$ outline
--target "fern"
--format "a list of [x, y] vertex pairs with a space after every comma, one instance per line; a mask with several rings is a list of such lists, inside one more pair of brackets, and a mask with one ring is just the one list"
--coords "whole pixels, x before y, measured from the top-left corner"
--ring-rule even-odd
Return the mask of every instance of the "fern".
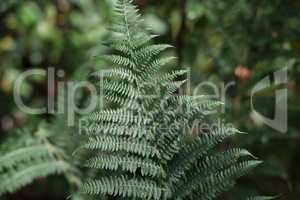
[[[64, 115], [57, 114], [51, 123], [47, 123], [43, 121], [35, 123], [38, 125], [29, 125], [24, 128], [17, 131], [1, 143], [0, 148], [0, 196], [9, 193], [13, 193], [30, 184], [39, 178], [44, 178], [56, 174], [63, 175], [69, 183], [72, 192], [76, 191], [81, 182], [80, 177], [80, 172], [71, 158], [71, 153], [73, 152], [75, 143], [72, 135], [68, 132], [72, 130], [67, 125], [67, 121]], [[73, 200], [82, 200], [82, 195], [78, 194], [74, 194], [72, 197]], [[64, 99], [60, 98], [60, 104], [65, 103]]]
[[[7, 192], [13, 192], [26, 185], [30, 183], [35, 179], [39, 177], [44, 177], [50, 174], [61, 173], [68, 170], [71, 170], [72, 168], [69, 164], [61, 160], [56, 159], [56, 156], [61, 155], [60, 150], [55, 148], [49, 143], [42, 141], [35, 140], [25, 131], [20, 133], [24, 135], [18, 139], [23, 141], [23, 146], [19, 146], [13, 145], [16, 149], [6, 152], [2, 149], [2, 154], [0, 158], [0, 176], [1, 180], [0, 185], [0, 195], [1, 195]], [[37, 134], [41, 134], [43, 132], [43, 128], [41, 126], [37, 133]], [[26, 145], [26, 140], [28, 141], [32, 140], [33, 143]], [[25, 134], [28, 137], [24, 137]]]
[[[248, 160], [251, 155], [248, 151], [241, 149], [229, 149], [224, 152], [217, 151], [215, 147], [226, 138], [236, 135], [240, 132], [233, 128], [218, 127], [201, 134], [188, 134], [186, 127], [196, 121], [213, 123], [207, 115], [209, 110], [218, 107], [220, 103], [208, 99], [203, 96], [194, 97], [186, 96], [175, 97], [174, 94], [185, 81], [174, 81], [186, 72], [178, 71], [161, 75], [160, 69], [174, 59], [173, 57], [162, 57], [162, 52], [172, 46], [163, 44], [155, 45], [151, 44], [151, 39], [157, 36], [148, 34], [142, 24], [142, 20], [131, 0], [117, 0], [115, 8], [115, 22], [111, 29], [111, 37], [106, 45], [112, 49], [112, 54], [98, 57], [112, 65], [112, 69], [105, 78], [103, 88], [106, 107], [92, 113], [84, 118], [88, 123], [87, 140], [76, 152], [86, 149], [89, 153], [84, 166], [96, 170], [93, 179], [86, 181], [81, 188], [82, 193], [120, 199], [196, 199], [205, 200], [214, 199], [222, 193], [233, 187], [236, 178], [240, 177], [261, 162]], [[177, 110], [179, 105], [184, 110]], [[94, 76], [100, 76], [99, 72]]]

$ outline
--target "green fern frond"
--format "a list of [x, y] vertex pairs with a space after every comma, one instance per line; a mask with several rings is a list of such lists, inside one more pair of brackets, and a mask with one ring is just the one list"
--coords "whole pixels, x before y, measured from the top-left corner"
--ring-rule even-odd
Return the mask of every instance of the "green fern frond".
[[169, 73], [164, 74], [160, 76], [154, 77], [156, 78], [156, 82], [169, 82], [173, 81], [177, 78], [183, 75], [187, 74], [188, 71], [186, 70], [176, 70], [178, 71], [174, 71]]
[[29, 165], [22, 166], [21, 169], [16, 169], [18, 170], [11, 172], [13, 173], [5, 174], [0, 176], [1, 181], [0, 184], [0, 195], [7, 192], [13, 192], [26, 185], [30, 183], [37, 178], [45, 177], [49, 175], [58, 174], [59, 174], [66, 171], [72, 170], [72, 167], [67, 163], [63, 161], [51, 161], [41, 160], [41, 162], [39, 163], [35, 163], [33, 162]]
[[111, 123], [105, 124], [101, 124], [91, 123], [86, 130], [86, 135], [93, 136], [98, 136], [102, 134], [104, 135], [117, 136], [132, 136], [130, 137], [142, 139], [143, 138], [149, 141], [154, 139], [153, 138], [153, 131], [146, 126], [132, 125], [129, 126]]
[[199, 193], [204, 193], [214, 187], [214, 185], [218, 184], [223, 183], [229, 180], [232, 180], [241, 176], [248, 172], [251, 169], [255, 167], [261, 163], [260, 161], [245, 161], [233, 165], [226, 169], [211, 174], [207, 176], [203, 176], [203, 174], [199, 173], [189, 177], [186, 181], [180, 181], [180, 183], [175, 185], [176, 190], [176, 194], [175, 196], [182, 198], [186, 197], [187, 196], [195, 190]]
[[136, 68], [136, 64], [131, 60], [128, 58], [123, 56], [117, 55], [105, 55], [101, 56], [103, 59], [108, 61], [116, 65], [117, 66], [122, 66], [127, 67], [131, 69], [135, 69]]
[[109, 93], [107, 94], [114, 95], [118, 95], [126, 97], [133, 99], [137, 97], [138, 93], [134, 88], [124, 83], [120, 82], [111, 82], [105, 81], [103, 87], [104, 91], [109, 92], [116, 92], [114, 93]]
[[84, 184], [82, 188], [82, 192], [88, 194], [94, 195], [101, 194], [108, 194], [112, 196], [117, 196], [134, 198], [149, 199], [153, 199], [158, 200], [167, 198], [165, 195], [169, 195], [169, 190], [166, 188], [160, 187], [157, 183], [153, 181], [140, 179], [130, 178], [126, 176], [121, 176], [119, 177], [114, 177], [102, 178], [101, 180], [97, 180], [89, 181]]
[[176, 57], [166, 57], [164, 58], [156, 59], [150, 63], [146, 66], [143, 67], [141, 74], [141, 78], [145, 80], [146, 79], [148, 79], [156, 73], [164, 66], [172, 61], [176, 59]]
[[[58, 144], [54, 144], [48, 139], [54, 137], [54, 133], [49, 131], [48, 128], [52, 128], [56, 132], [56, 126], [60, 126], [60, 124], [51, 125], [42, 121], [38, 125], [28, 131], [27, 127], [23, 130], [19, 130], [16, 134], [11, 136], [14, 142], [12, 144], [9, 139], [1, 144], [4, 146], [8, 145], [13, 148], [6, 150], [1, 147], [0, 166], [0, 196], [8, 193], [12, 193], [31, 183], [40, 178], [45, 178], [51, 175], [57, 174], [65, 176], [71, 186], [80, 185], [80, 181], [78, 169], [74, 167], [74, 163], [71, 163], [68, 155], [67, 150], [62, 150]], [[60, 127], [60, 133], [63, 131]]]
[[[94, 195], [101, 194], [112, 199], [162, 199], [166, 200], [179, 199], [198, 199], [203, 200], [214, 199], [223, 192], [233, 187], [235, 180], [260, 163], [247, 159], [252, 156], [248, 151], [241, 149], [231, 149], [224, 151], [217, 151], [215, 147], [225, 139], [240, 133], [237, 129], [219, 126], [203, 131], [198, 127], [186, 128], [196, 121], [200, 123], [214, 123], [207, 115], [213, 110], [217, 110], [222, 103], [209, 99], [205, 96], [173, 96], [187, 80], [179, 80], [188, 71], [184, 70], [163, 74], [160, 69], [172, 61], [175, 57], [163, 57], [162, 53], [172, 46], [163, 44], [153, 45], [150, 40], [155, 36], [146, 32], [137, 9], [130, 0], [117, 0], [115, 8], [116, 21], [112, 26], [107, 46], [113, 50], [114, 54], [101, 56], [112, 64], [112, 68], [103, 79], [104, 96], [110, 104], [84, 117], [88, 121], [87, 140], [76, 152], [83, 150], [89, 152], [85, 162], [85, 166], [95, 171], [94, 179], [85, 182], [80, 190], [84, 193]], [[193, 131], [201, 131], [194, 135]], [[100, 78], [102, 74], [98, 72]]]
[[50, 153], [48, 148], [44, 145], [37, 145], [35, 146], [28, 146], [30, 147], [21, 148], [3, 155], [4, 156], [0, 157], [0, 172], [4, 170], [5, 169], [9, 169], [13, 167], [17, 166], [21, 163], [19, 162], [24, 162], [31, 161], [31, 160], [39, 158], [39, 159], [51, 156], [48, 154]]
[[165, 44], [160, 44], [156, 45], [150, 45], [143, 48], [137, 51], [135, 54], [136, 59], [140, 59], [145, 60], [151, 59], [153, 56], [157, 56], [158, 55], [165, 50], [172, 47], [171, 45]]
[[86, 166], [92, 168], [98, 169], [102, 169], [115, 171], [119, 169], [119, 168], [123, 171], [128, 171], [135, 174], [138, 170], [140, 170], [143, 176], [159, 177], [163, 177], [167, 174], [166, 173], [162, 167], [152, 160], [148, 159], [143, 159], [136, 156], [130, 156], [110, 155], [102, 155], [89, 159], [85, 165]]
[[97, 137], [91, 138], [90, 137], [88, 142], [80, 147], [78, 148], [81, 149], [94, 150], [98, 150], [106, 152], [116, 152], [123, 151], [132, 153], [137, 154], [143, 156], [147, 158], [152, 157], [160, 157], [160, 153], [155, 147], [150, 145], [148, 141], [139, 140], [131, 138], [130, 140], [124, 138], [109, 136], [99, 136]]
[[[215, 199], [221, 194], [229, 190], [234, 187], [235, 183], [233, 180], [228, 180], [230, 181], [226, 181], [219, 183], [213, 185], [215, 186], [211, 187], [203, 192], [197, 191], [193, 191], [191, 196], [189, 199], [193, 200], [196, 199], [207, 200], [211, 200]], [[180, 199], [179, 197], [178, 199]]]
[[231, 135], [222, 134], [218, 134], [220, 135], [212, 135], [204, 136], [201, 138], [194, 139], [191, 144], [187, 145], [185, 143], [182, 149], [172, 160], [169, 165], [170, 166], [170, 170], [171, 180], [176, 181], [186, 174], [185, 173], [185, 172], [195, 165], [197, 160], [208, 153], [208, 151], [214, 147], [219, 141], [221, 141]]
[[96, 121], [109, 122], [127, 125], [132, 124], [142, 124], [142, 123], [146, 124], [147, 122], [146, 120], [141, 117], [137, 116], [133, 113], [127, 110], [116, 110], [114, 111], [105, 111], [95, 112], [90, 115], [88, 119], [91, 120]]
[[116, 69], [112, 69], [105, 73], [105, 74], [101, 71], [93, 73], [93, 76], [101, 80], [104, 77], [112, 78], [116, 78], [126, 80], [130, 82], [137, 79], [137, 76], [130, 71], [130, 70], [123, 68], [114, 68]]

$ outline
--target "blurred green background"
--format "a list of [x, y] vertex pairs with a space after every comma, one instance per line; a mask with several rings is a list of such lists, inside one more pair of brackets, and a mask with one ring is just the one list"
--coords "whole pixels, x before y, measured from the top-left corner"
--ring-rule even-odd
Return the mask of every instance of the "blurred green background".
[[[226, 107], [224, 115], [227, 120], [234, 123], [237, 127], [248, 135], [236, 138], [228, 143], [248, 148], [256, 156], [266, 162], [248, 176], [240, 180], [240, 187], [227, 195], [230, 200], [232, 195], [237, 199], [240, 193], [257, 193], [265, 195], [279, 195], [282, 200], [298, 200], [300, 196], [300, 122], [300, 61], [300, 0], [294, 0], [159, 0], [135, 0], [136, 3], [143, 13], [146, 25], [152, 28], [153, 33], [161, 35], [156, 41], [173, 45], [177, 48], [170, 52], [178, 57], [177, 68], [191, 68], [191, 84], [193, 88], [202, 81], [209, 81], [219, 85], [233, 81], [235, 85], [229, 88], [226, 94]], [[0, 6], [0, 140], [13, 134], [14, 130], [29, 123], [34, 123], [37, 118], [50, 119], [52, 115], [35, 116], [22, 113], [16, 106], [13, 99], [14, 81], [21, 73], [29, 69], [54, 67], [66, 71], [66, 76], [60, 81], [75, 80], [84, 80], [89, 73], [101, 68], [101, 63], [93, 62], [93, 57], [102, 51], [101, 42], [105, 41], [107, 29], [111, 21], [113, 0], [1, 0]], [[251, 111], [250, 97], [251, 89], [263, 78], [284, 67], [288, 67], [288, 82], [284, 87], [288, 88], [288, 132], [283, 134], [263, 124]], [[55, 176], [45, 180], [40, 180], [7, 198], [11, 199], [65, 199], [65, 193], [63, 189], [64, 181]], [[56, 97], [56, 91], [47, 91], [47, 79], [29, 79], [22, 87], [22, 96], [27, 105], [36, 106], [45, 105], [48, 93]], [[255, 97], [255, 108], [267, 116], [272, 117], [274, 113], [274, 100], [275, 88]]]

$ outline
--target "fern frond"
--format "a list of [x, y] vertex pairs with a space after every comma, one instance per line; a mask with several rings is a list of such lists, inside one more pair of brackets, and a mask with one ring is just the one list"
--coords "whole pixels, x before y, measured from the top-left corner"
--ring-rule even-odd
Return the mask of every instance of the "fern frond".
[[188, 181], [182, 181], [181, 184], [176, 184], [176, 194], [179, 198], [183, 198], [189, 195], [193, 190], [197, 190], [198, 193], [204, 193], [214, 187], [214, 185], [222, 183], [239, 177], [243, 175], [249, 171], [251, 169], [255, 167], [261, 163], [260, 161], [245, 161], [233, 165], [226, 169], [212, 174], [208, 176], [204, 176], [201, 174], [197, 174], [191, 177], [189, 177]]
[[147, 120], [142, 117], [137, 116], [133, 113], [129, 111], [124, 110], [120, 109], [122, 110], [107, 111], [103, 111], [97, 112], [92, 113], [88, 118], [89, 120], [107, 122], [111, 122], [120, 124], [124, 124], [124, 126], [131, 124], [147, 124]]
[[149, 64], [150, 65], [145, 66], [142, 72], [142, 74], [141, 78], [146, 79], [147, 79], [154, 74], [158, 72], [161, 68], [175, 59], [177, 58], [175, 57], [166, 57], [164, 58], [156, 59]]
[[85, 166], [92, 168], [98, 169], [102, 169], [115, 171], [119, 169], [119, 168], [124, 171], [128, 171], [132, 173], [136, 173], [138, 169], [142, 171], [141, 172], [143, 176], [160, 177], [165, 177], [166, 173], [161, 166], [158, 165], [153, 161], [149, 159], [143, 159], [136, 156], [131, 156], [109, 155], [102, 155], [89, 159], [91, 160], [88, 160]]
[[83, 185], [82, 190], [83, 193], [94, 195], [99, 194], [108, 194], [114, 196], [128, 197], [132, 198], [153, 199], [157, 200], [164, 199], [169, 195], [169, 190], [165, 188], [159, 186], [156, 182], [148, 180], [142, 180], [144, 179], [139, 180], [135, 178], [130, 178], [126, 176], [121, 176], [119, 177], [112, 177], [104, 178], [97, 180], [89, 181]]
[[[249, 161], [244, 157], [252, 155], [247, 151], [240, 149], [230, 149], [226, 151], [216, 151], [216, 145], [239, 132], [235, 128], [219, 127], [214, 128], [196, 135], [188, 133], [187, 127], [199, 120], [202, 123], [210, 123], [214, 122], [206, 115], [212, 110], [217, 109], [222, 103], [209, 99], [204, 96], [182, 96], [178, 97], [174, 95], [186, 81], [180, 79], [186, 72], [185, 70], [162, 74], [161, 69], [175, 58], [173, 57], [163, 57], [162, 52], [172, 46], [163, 44], [153, 45], [150, 40], [155, 36], [146, 32], [137, 9], [130, 0], [117, 0], [115, 10], [116, 22], [112, 25], [110, 38], [107, 44], [115, 54], [102, 56], [115, 67], [105, 75], [103, 83], [104, 97], [109, 102], [105, 109], [100, 109], [84, 117], [88, 122], [89, 126], [86, 130], [88, 140], [77, 150], [87, 150], [89, 157], [85, 162], [85, 166], [95, 170], [95, 179], [87, 181], [81, 188], [83, 193], [94, 195], [101, 194], [109, 198], [126, 199], [162, 199], [166, 200], [179, 199], [197, 199], [204, 200], [213, 199], [223, 192], [234, 186], [235, 179], [260, 163], [257, 161]], [[194, 127], [190, 131], [194, 131]]]
[[30, 161], [34, 159], [49, 157], [49, 149], [44, 145], [37, 145], [35, 146], [31, 146], [23, 148], [18, 149], [14, 151], [12, 151], [0, 157], [0, 172], [4, 170], [5, 169], [9, 169], [15, 166], [17, 166], [22, 162]]
[[108, 136], [103, 136], [99, 137], [100, 136], [93, 138], [89, 138], [89, 141], [85, 144], [80, 147], [80, 149], [95, 150], [99, 150], [107, 152], [115, 152], [122, 151], [134, 153], [143, 156], [147, 158], [152, 157], [160, 157], [160, 153], [155, 147], [150, 145], [149, 142], [146, 141], [133, 139], [127, 140], [118, 137]]
[[151, 59], [153, 56], [157, 56], [158, 55], [165, 50], [172, 47], [171, 45], [165, 44], [160, 44], [156, 45], [150, 45], [142, 48], [136, 52], [135, 51], [135, 55], [136, 59], [147, 60]]
[[[111, 91], [117, 93], [114, 95], [119, 95], [133, 99], [136, 97], [137, 97], [138, 93], [133, 87], [121, 82], [111, 82], [105, 81], [103, 87], [104, 91], [111, 92]], [[112, 95], [115, 93], [109, 93], [108, 94]]]
[[211, 200], [215, 199], [221, 194], [229, 190], [234, 187], [235, 183], [233, 180], [228, 180], [230, 181], [225, 181], [220, 183], [214, 184], [214, 186], [209, 188], [209, 189], [203, 192], [200, 192], [196, 190], [192, 192], [192, 194], [190, 198], [188, 198], [192, 200], [196, 199], [207, 200]]
[[129, 125], [131, 126], [126, 125], [122, 125], [113, 123], [103, 124], [91, 123], [86, 130], [86, 135], [93, 136], [107, 135], [114, 136], [129, 136], [135, 138], [141, 139], [145, 139], [149, 141], [153, 140], [153, 131], [146, 126], [134, 125]]
[[170, 172], [171, 180], [173, 181], [177, 181], [184, 176], [187, 170], [191, 169], [192, 166], [195, 166], [197, 160], [201, 158], [202, 156], [206, 155], [208, 151], [214, 147], [217, 143], [221, 141], [227, 137], [234, 135], [235, 133], [230, 131], [228, 132], [223, 129], [221, 129], [217, 131], [216, 130], [215, 134], [211, 134], [200, 137], [195, 138], [190, 144], [184, 144], [183, 148], [169, 164], [170, 168]]
[[162, 130], [166, 133], [161, 133], [161, 135], [158, 139], [157, 143], [157, 147], [160, 149], [161, 155], [161, 156], [163, 159], [168, 161], [173, 159], [176, 154], [178, 154], [181, 148], [181, 142], [182, 136], [175, 131], [171, 129], [167, 130]]
[[103, 59], [108, 61], [116, 65], [116, 66], [120, 66], [127, 67], [133, 69], [137, 68], [136, 67], [135, 63], [131, 60], [128, 58], [123, 56], [117, 55], [103, 55], [102, 57]]
[[22, 169], [16, 171], [9, 175], [4, 175], [0, 176], [1, 181], [0, 184], [0, 195], [7, 192], [13, 192], [22, 187], [32, 182], [34, 179], [49, 176], [47, 175], [58, 174], [72, 169], [72, 167], [67, 163], [63, 161], [42, 161], [40, 163], [22, 167]]
[[111, 78], [117, 78], [129, 81], [130, 82], [137, 79], [137, 76], [134, 74], [129, 70], [125, 68], [113, 68], [104, 74], [102, 71], [96, 72], [92, 74], [95, 77], [101, 80], [101, 79], [106, 77]]
[[177, 78], [181, 76], [186, 74], [189, 71], [185, 70], [179, 70], [175, 71], [161, 75], [162, 76], [157, 76], [156, 79], [157, 82], [169, 82], [173, 81]]

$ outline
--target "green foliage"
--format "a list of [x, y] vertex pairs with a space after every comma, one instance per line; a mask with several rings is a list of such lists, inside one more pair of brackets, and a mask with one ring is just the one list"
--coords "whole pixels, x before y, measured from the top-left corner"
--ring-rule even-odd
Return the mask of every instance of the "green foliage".
[[[65, 153], [65, 151], [54, 145], [48, 140], [48, 126], [44, 123], [41, 124], [36, 131], [24, 129], [14, 138], [7, 141], [3, 145], [0, 161], [1, 161], [0, 168], [0, 175], [1, 179], [0, 188], [0, 196], [8, 192], [12, 193], [29, 184], [38, 178], [40, 178], [55, 174], [65, 174], [65, 176], [74, 177], [78, 177], [78, 170], [70, 163], [69, 159]], [[8, 151], [4, 146], [9, 146]]]
[[[73, 193], [72, 200], [81, 200], [82, 196], [76, 192], [81, 182], [81, 171], [77, 168], [76, 163], [71, 159], [71, 154], [77, 144], [76, 139], [71, 133], [75, 128], [67, 126], [67, 121], [64, 114], [57, 114], [52, 122], [48, 123], [44, 121], [35, 122], [22, 129], [18, 130], [13, 136], [7, 138], [1, 143], [0, 148], [1, 155], [0, 160], [0, 175], [1, 179], [0, 186], [0, 196], [8, 194], [12, 194], [40, 179], [47, 178], [54, 175], [59, 175], [63, 177], [67, 180], [70, 190]], [[64, 98], [60, 98], [60, 104], [65, 103]]]
[[[0, 126], [0, 137], [12, 130], [22, 126], [32, 120], [32, 116], [19, 110], [16, 106], [13, 97], [14, 84], [16, 79], [25, 71], [29, 69], [45, 69], [49, 67], [64, 71], [67, 76], [60, 79], [62, 81], [72, 78], [72, 80], [84, 80], [90, 71], [94, 71], [99, 63], [88, 60], [94, 53], [102, 50], [99, 46], [94, 44], [100, 43], [105, 34], [104, 26], [109, 20], [112, 1], [101, 1], [87, 0], [83, 1], [65, 0], [54, 1], [50, 0], [9, 0], [0, 2], [0, 21], [1, 25], [0, 38], [0, 91], [1, 107], [0, 114], [1, 120], [6, 118], [10, 125]], [[37, 78], [29, 77], [22, 83], [21, 96], [27, 106], [38, 107], [44, 105], [46, 93], [43, 89], [47, 87], [47, 81], [45, 76], [37, 76]], [[55, 91], [49, 91], [49, 94], [55, 95]]]
[[[257, 193], [270, 194], [287, 194], [278, 199], [296, 199], [300, 196], [299, 183], [299, 133], [300, 127], [298, 122], [299, 110], [299, 64], [299, 46], [300, 36], [299, 31], [300, 5], [298, 0], [287, 1], [283, 0], [268, 1], [252, 0], [254, 1], [235, 0], [220, 1], [216, 0], [206, 1], [193, 0], [183, 1], [165, 1], [144, 1], [143, 13], [157, 17], [169, 28], [164, 34], [162, 40], [167, 41], [180, 47], [177, 51], [181, 58], [181, 65], [190, 67], [192, 84], [194, 88], [202, 81], [208, 81], [221, 87], [223, 83], [235, 82], [235, 86], [229, 87], [226, 93], [226, 117], [228, 121], [234, 121], [236, 126], [249, 134], [245, 136], [235, 138], [231, 142], [246, 148], [265, 161], [263, 165], [255, 170], [253, 174], [244, 179], [239, 185], [248, 188], [252, 188], [251, 192], [254, 197]], [[262, 123], [261, 119], [253, 115], [251, 111], [250, 93], [255, 84], [267, 76], [284, 67], [288, 67], [288, 84], [281, 86], [288, 89], [288, 130], [287, 134], [282, 134]], [[277, 87], [270, 87], [267, 93], [256, 93], [254, 99], [254, 108], [269, 118], [274, 118], [274, 97]], [[227, 199], [241, 199], [237, 193], [229, 193]], [[215, 91], [203, 87], [204, 92], [215, 95]], [[248, 183], [250, 179], [256, 182], [251, 187]], [[182, 40], [182, 45], [177, 45], [177, 40]], [[278, 147], [284, 145], [284, 149]], [[184, 21], [184, 26], [180, 23]]]
[[[161, 37], [150, 36], [147, 40], [153, 39], [158, 43], [163, 41], [178, 47], [169, 49], [169, 45], [147, 45], [140, 49], [141, 57], [151, 57], [165, 54], [179, 57], [178, 61], [179, 65], [165, 65], [161, 70], [181, 70], [165, 74], [156, 73], [150, 81], [165, 82], [182, 80], [186, 72], [183, 67], [187, 66], [191, 68], [191, 89], [195, 88], [199, 81], [209, 81], [217, 84], [235, 81], [236, 85], [227, 89], [226, 110], [226, 119], [233, 122], [240, 129], [249, 133], [240, 137], [232, 137], [216, 147], [220, 150], [224, 150], [233, 143], [252, 152], [265, 162], [250, 175], [243, 177], [232, 191], [223, 195], [221, 199], [240, 199], [261, 194], [284, 194], [280, 199], [298, 199], [299, 195], [299, 127], [298, 118], [300, 109], [299, 102], [299, 40], [299, 0], [276, 0], [272, 1], [262, 0], [228, 0], [224, 1], [214, 0], [207, 1], [191, 0], [162, 0], [158, 1], [142, 0], [134, 0], [144, 14], [144, 24], [151, 27], [152, 34], [160, 34]], [[65, 120], [46, 115], [35, 117], [21, 112], [16, 106], [13, 100], [13, 92], [14, 80], [24, 71], [31, 68], [43, 68], [51, 66], [66, 71], [66, 77], [58, 81], [79, 80], [85, 79], [87, 73], [104, 67], [104, 61], [113, 59], [117, 61], [120, 57], [102, 57], [89, 62], [87, 58], [107, 50], [104, 46], [94, 44], [102, 43], [105, 37], [105, 26], [109, 26], [112, 5], [116, 0], [6, 0], [0, 2], [0, 103], [0, 158], [10, 154], [13, 158], [7, 165], [11, 165], [18, 158], [19, 150], [37, 148], [45, 143], [36, 135], [40, 121], [45, 119], [52, 124], [44, 130], [52, 135], [46, 139], [57, 149], [69, 155], [77, 145], [78, 138], [64, 132]], [[140, 157], [136, 160], [136, 155], [151, 159], [156, 156], [172, 157], [173, 153], [161, 154], [155, 146], [148, 145], [147, 141], [152, 139], [156, 136], [143, 126], [131, 125], [130, 132], [126, 126], [114, 123], [105, 125], [94, 123], [89, 126], [88, 131], [91, 135], [91, 144], [98, 145], [93, 147], [83, 144], [80, 150], [85, 149], [90, 152], [125, 151], [135, 155], [109, 162], [114, 168], [118, 165], [131, 173], [141, 174], [141, 167], [150, 176], [154, 174], [140, 163]], [[261, 123], [260, 119], [251, 114], [250, 99], [250, 92], [254, 85], [263, 78], [286, 65], [289, 66], [289, 83], [288, 130], [287, 134], [280, 134]], [[41, 199], [45, 197], [56, 199], [63, 199], [76, 189], [69, 189], [63, 176], [49, 176], [45, 178], [34, 178], [31, 184], [12, 194], [1, 196], [0, 199]], [[45, 90], [47, 82], [44, 77], [33, 77], [26, 80], [22, 86], [21, 94], [27, 106], [38, 107], [44, 105], [46, 94]], [[131, 99], [139, 92], [128, 86], [110, 81], [105, 95], [112, 103], [108, 105], [114, 106], [130, 104], [135, 105]], [[273, 117], [273, 97], [277, 87], [272, 87], [265, 93], [255, 94], [254, 107], [267, 116]], [[118, 67], [110, 70], [106, 75], [110, 79], [121, 79], [129, 82], [139, 77], [126, 68]], [[202, 107], [192, 111], [205, 113], [211, 107], [221, 103], [199, 98], [197, 105]], [[113, 53], [127, 57], [131, 49], [126, 45], [109, 43], [115, 49]], [[126, 141], [113, 137], [105, 139], [98, 134], [100, 129], [105, 134], [115, 134], [128, 137], [133, 136], [135, 140]], [[30, 121], [33, 125], [26, 134], [17, 134], [13, 129], [27, 125]], [[101, 170], [85, 168], [80, 170], [91, 177], [97, 176]], [[194, 103], [190, 104], [185, 97], [175, 97], [186, 104], [194, 108]], [[97, 154], [95, 158], [107, 160], [107, 155]], [[125, 160], [133, 158], [132, 165], [124, 165]], [[48, 148], [41, 148], [41, 155], [47, 155]], [[156, 93], [156, 87], [149, 87], [150, 93]], [[123, 95], [110, 95], [110, 89]], [[177, 149], [175, 142], [168, 151]], [[218, 191], [223, 187], [221, 183], [214, 191]], [[175, 118], [164, 115], [170, 122]], [[173, 141], [178, 139], [175, 135], [168, 140]], [[213, 122], [204, 117], [202, 122]], [[101, 77], [101, 73], [95, 72], [95, 77]], [[18, 172], [14, 173], [10, 170], [9, 178]], [[73, 159], [66, 161], [73, 166]], [[177, 87], [171, 84], [169, 91]], [[194, 162], [187, 159], [190, 167]], [[101, 163], [101, 167], [112, 167]], [[143, 99], [151, 105], [150, 99]], [[55, 91], [50, 91], [51, 95], [55, 95]], [[244, 161], [246, 155], [239, 158]], [[53, 138], [52, 133], [58, 134]], [[176, 174], [181, 174], [177, 169]]]
[[[82, 185], [81, 192], [87, 194], [127, 199], [214, 199], [222, 193], [232, 188], [236, 178], [242, 176], [261, 162], [246, 159], [252, 155], [246, 150], [229, 148], [226, 152], [217, 150], [217, 145], [227, 138], [240, 133], [235, 128], [227, 127], [215, 127], [206, 132], [196, 128], [197, 133], [193, 134], [186, 128], [198, 119], [202, 123], [212, 123], [219, 118], [215, 116], [211, 120], [205, 111], [209, 108], [217, 108], [219, 103], [212, 100], [208, 101], [205, 97], [173, 96], [186, 81], [179, 81], [183, 71], [162, 75], [161, 69], [173, 59], [172, 57], [161, 56], [163, 51], [171, 46], [167, 45], [151, 45], [150, 41], [154, 36], [148, 34], [142, 24], [142, 20], [137, 9], [130, 0], [118, 0], [115, 7], [115, 21], [111, 29], [111, 38], [106, 44], [113, 53], [99, 57], [110, 63], [113, 68], [104, 79], [103, 92], [105, 108], [101, 108], [82, 119], [87, 122], [86, 142], [76, 151], [86, 149], [89, 153], [84, 165], [89, 168], [95, 170], [93, 178]], [[175, 109], [179, 107], [183, 110]]]

